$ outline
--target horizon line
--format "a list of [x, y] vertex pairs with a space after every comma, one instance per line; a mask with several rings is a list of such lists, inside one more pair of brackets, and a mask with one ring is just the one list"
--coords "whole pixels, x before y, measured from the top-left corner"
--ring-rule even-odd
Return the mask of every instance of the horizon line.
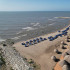
[[[63, 11], [0, 11], [1, 12], [65, 12]], [[64, 11], [66, 12], [70, 12], [70, 11]]]

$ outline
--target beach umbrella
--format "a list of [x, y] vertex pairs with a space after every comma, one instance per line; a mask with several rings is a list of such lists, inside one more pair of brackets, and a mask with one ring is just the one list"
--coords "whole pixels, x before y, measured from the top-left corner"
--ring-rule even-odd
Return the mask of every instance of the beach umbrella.
[[62, 32], [60, 31], [59, 31], [57, 32]]
[[52, 41], [55, 40], [53, 39], [55, 38], [52, 38], [48, 40]]
[[37, 44], [38, 43], [41, 41], [37, 40]]
[[54, 38], [53, 36], [54, 39], [58, 38], [57, 34]]
[[45, 37], [44, 40], [47, 40]]
[[25, 45], [25, 43], [22, 43], [22, 45]]
[[33, 41], [36, 41], [34, 38]]
[[27, 43], [26, 45], [25, 43], [25, 47], [28, 47]]
[[62, 34], [59, 34], [57, 35], [62, 37]]
[[62, 34], [60, 34], [60, 37], [62, 37]]
[[34, 38], [33, 43], [36, 44], [37, 44], [36, 40]]
[[36, 40], [38, 44], [40, 42], [41, 41], [37, 38]]
[[36, 40], [39, 40], [39, 38], [36, 38]]
[[45, 40], [41, 37], [40, 36], [40, 41], [44, 41]]
[[69, 26], [68, 28], [65, 29], [68, 30], [69, 30]]
[[36, 38], [36, 41], [39, 41], [39, 38]]
[[54, 38], [51, 36], [49, 37], [47, 38], [49, 39]]
[[68, 30], [64, 30], [61, 32], [66, 32]]
[[58, 37], [53, 37], [55, 39]]
[[39, 38], [42, 39], [42, 37]]
[[69, 64], [64, 60], [60, 60], [59, 63], [59, 64], [62, 68], [63, 66]]
[[30, 42], [27, 41], [26, 43], [28, 44]]
[[30, 42], [33, 42], [31, 39]]
[[31, 41], [29, 44], [30, 45], [32, 45]]

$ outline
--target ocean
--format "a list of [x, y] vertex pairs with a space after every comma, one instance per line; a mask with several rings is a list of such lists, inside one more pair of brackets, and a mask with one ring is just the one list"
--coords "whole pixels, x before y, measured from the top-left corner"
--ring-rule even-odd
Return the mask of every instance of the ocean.
[[33, 11], [29, 12], [31, 11], [27, 12], [20, 11], [16, 12], [0, 12], [0, 41], [1, 41], [11, 38], [11, 39], [20, 40], [25, 40], [36, 37], [46, 34], [53, 32], [54, 32], [61, 29], [70, 24], [70, 18], [65, 18], [67, 19], [63, 18], [58, 18], [61, 17], [70, 17], [70, 12], [65, 11], [67, 12], [61, 11], [62, 12], [54, 11]]

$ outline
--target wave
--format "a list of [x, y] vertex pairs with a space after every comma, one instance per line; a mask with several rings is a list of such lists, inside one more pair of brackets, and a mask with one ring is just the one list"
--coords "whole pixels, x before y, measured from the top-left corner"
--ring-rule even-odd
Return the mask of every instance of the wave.
[[0, 39], [0, 42], [5, 41], [5, 39]]
[[22, 37], [27, 36], [27, 34], [25, 34], [23, 35], [12, 38], [10, 38], [16, 40], [21, 38]]
[[40, 23], [36, 23], [32, 26], [40, 26]]
[[30, 27], [26, 27], [21, 29], [28, 31], [38, 29], [36, 28]]
[[48, 24], [50, 25], [54, 25], [56, 23], [50, 23], [52, 24]]
[[52, 19], [47, 19], [52, 21], [54, 20]]

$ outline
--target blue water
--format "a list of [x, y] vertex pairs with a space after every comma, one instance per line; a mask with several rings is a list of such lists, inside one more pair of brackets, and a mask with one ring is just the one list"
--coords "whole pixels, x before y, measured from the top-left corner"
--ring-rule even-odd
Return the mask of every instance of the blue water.
[[70, 19], [61, 19], [56, 17], [70, 17], [70, 12], [62, 12], [64, 11], [60, 12], [48, 12], [50, 11], [46, 12], [47, 11], [44, 12], [40, 11], [38, 12], [0, 12], [0, 37], [5, 39], [6, 38], [11, 38], [15, 36], [17, 36], [18, 33], [23, 32], [25, 34], [29, 32], [30, 34], [30, 31], [33, 31], [34, 35], [35, 34], [33, 30], [37, 31], [35, 32], [39, 31], [40, 28], [42, 31], [45, 31], [44, 28], [46, 28], [46, 32], [47, 33], [43, 33], [46, 34], [51, 32], [55, 32], [53, 31], [61, 29], [64, 27], [68, 25], [69, 23], [70, 24], [69, 22], [70, 20]]

